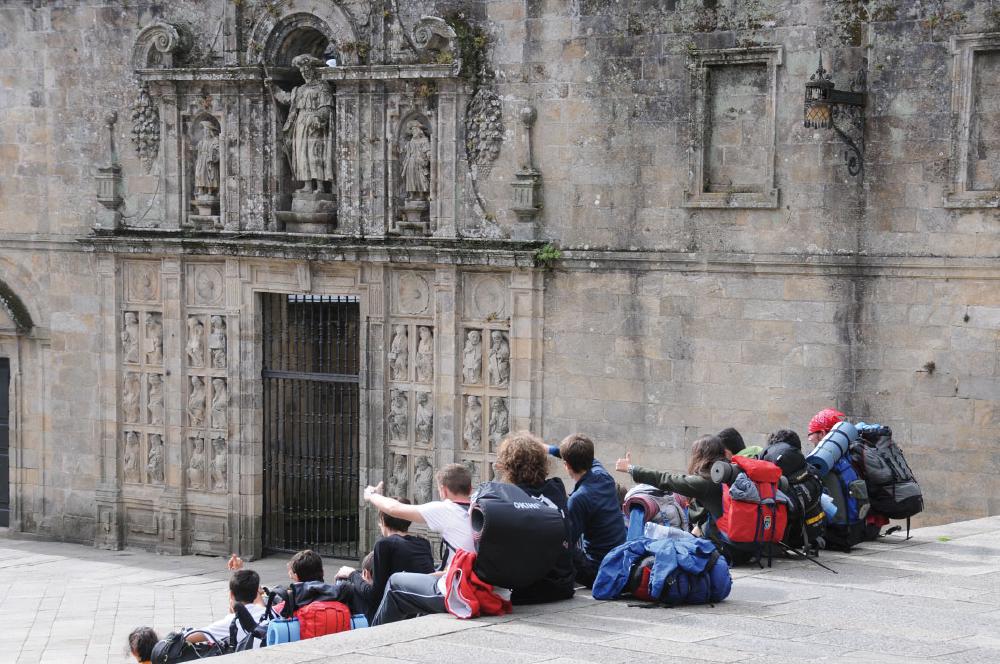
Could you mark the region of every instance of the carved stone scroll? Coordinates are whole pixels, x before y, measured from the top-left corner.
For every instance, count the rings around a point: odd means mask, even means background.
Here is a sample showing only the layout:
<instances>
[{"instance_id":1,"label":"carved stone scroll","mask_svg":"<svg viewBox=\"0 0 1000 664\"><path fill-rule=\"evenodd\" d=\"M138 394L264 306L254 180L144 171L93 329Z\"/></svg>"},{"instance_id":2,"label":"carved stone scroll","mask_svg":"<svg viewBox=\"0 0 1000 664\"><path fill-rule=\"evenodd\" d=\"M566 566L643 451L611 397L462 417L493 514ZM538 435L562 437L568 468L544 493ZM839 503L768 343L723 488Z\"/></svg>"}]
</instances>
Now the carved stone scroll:
<instances>
[{"instance_id":1,"label":"carved stone scroll","mask_svg":"<svg viewBox=\"0 0 1000 664\"><path fill-rule=\"evenodd\" d=\"M465 445L465 449L471 451L477 451L481 450L482 428L482 406L479 396L467 396L464 417L463 440Z\"/></svg>"}]
</instances>

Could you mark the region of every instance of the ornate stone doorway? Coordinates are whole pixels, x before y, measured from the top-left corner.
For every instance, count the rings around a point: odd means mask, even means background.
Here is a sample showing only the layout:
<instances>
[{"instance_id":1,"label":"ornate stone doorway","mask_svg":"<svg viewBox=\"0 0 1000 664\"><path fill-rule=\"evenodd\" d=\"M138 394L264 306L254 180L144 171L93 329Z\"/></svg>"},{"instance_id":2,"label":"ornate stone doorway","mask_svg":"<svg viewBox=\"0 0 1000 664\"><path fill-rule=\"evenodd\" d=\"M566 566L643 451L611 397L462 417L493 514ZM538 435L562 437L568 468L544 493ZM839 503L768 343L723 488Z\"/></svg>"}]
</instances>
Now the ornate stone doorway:
<instances>
[{"instance_id":1,"label":"ornate stone doorway","mask_svg":"<svg viewBox=\"0 0 1000 664\"><path fill-rule=\"evenodd\" d=\"M360 379L359 335L360 311L356 296L320 296L265 293L261 295L262 314L263 450L263 550L268 551L293 551L310 548L324 555L346 558L359 557L359 401Z\"/></svg>"},{"instance_id":2,"label":"ornate stone doorway","mask_svg":"<svg viewBox=\"0 0 1000 664\"><path fill-rule=\"evenodd\" d=\"M0 527L8 527L10 523L10 474L9 451L9 433L10 411L9 404L10 362L7 358L0 358Z\"/></svg>"}]
</instances>

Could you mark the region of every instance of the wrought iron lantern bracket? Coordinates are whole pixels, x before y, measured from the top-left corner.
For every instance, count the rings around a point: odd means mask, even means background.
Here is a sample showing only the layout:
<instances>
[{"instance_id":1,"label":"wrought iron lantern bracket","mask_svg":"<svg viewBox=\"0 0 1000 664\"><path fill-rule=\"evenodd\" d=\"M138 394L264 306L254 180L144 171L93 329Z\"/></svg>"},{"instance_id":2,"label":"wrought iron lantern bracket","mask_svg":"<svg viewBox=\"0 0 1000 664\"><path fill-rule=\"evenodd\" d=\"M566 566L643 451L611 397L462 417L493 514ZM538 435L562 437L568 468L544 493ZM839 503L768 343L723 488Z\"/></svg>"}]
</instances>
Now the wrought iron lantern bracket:
<instances>
[{"instance_id":1,"label":"wrought iron lantern bracket","mask_svg":"<svg viewBox=\"0 0 1000 664\"><path fill-rule=\"evenodd\" d=\"M864 111L867 101L866 94L862 91L866 86L865 68L860 69L852 80L850 90L837 90L829 73L822 67L822 56L816 71L805 85L804 126L808 128L831 128L845 145L844 157L850 176L864 175Z\"/></svg>"}]
</instances>

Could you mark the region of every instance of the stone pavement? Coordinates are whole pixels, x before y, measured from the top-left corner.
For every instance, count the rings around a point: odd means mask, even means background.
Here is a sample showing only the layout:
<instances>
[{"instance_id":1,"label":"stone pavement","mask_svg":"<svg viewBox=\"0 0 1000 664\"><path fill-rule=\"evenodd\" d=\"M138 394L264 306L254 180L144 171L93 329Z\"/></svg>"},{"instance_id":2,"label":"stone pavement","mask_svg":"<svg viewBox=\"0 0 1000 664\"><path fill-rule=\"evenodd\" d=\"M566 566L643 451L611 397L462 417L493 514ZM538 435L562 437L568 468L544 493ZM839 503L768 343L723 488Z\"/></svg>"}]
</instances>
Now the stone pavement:
<instances>
[{"instance_id":1,"label":"stone pavement","mask_svg":"<svg viewBox=\"0 0 1000 664\"><path fill-rule=\"evenodd\" d=\"M599 602L580 592L574 600L546 606L517 608L512 616L462 622L449 616L432 616L396 624L331 636L234 656L236 663L302 664L335 661L339 664L385 664L406 662L491 664L596 662L609 663L756 662L778 664L785 662L1000 662L1000 516L917 530L909 542L870 543L850 555L824 553L821 560L839 573L835 575L807 562L777 561L772 569L736 569L731 598L713 607L653 608L630 607L627 601Z\"/></svg>"},{"instance_id":2,"label":"stone pavement","mask_svg":"<svg viewBox=\"0 0 1000 664\"><path fill-rule=\"evenodd\" d=\"M454 662L486 664L597 662L612 664L631 662L805 662L828 661L887 662L1000 662L1000 516L917 530L913 539L867 544L851 555L824 553L821 560L839 572L835 575L809 563L781 560L771 569L737 569L731 598L713 607L639 608L624 602L596 602L583 592L572 601L537 607L519 607L513 616L461 622L448 616L434 616L232 656L232 663L296 664L318 662ZM124 663L124 638L135 625L150 624L163 633L176 626L208 622L226 605L226 572L221 559L193 557L173 558L138 552L105 552L76 545L0 539L0 618L7 646L0 650L0 662ZM267 584L285 580L284 558L273 558L253 563Z\"/></svg>"}]
</instances>

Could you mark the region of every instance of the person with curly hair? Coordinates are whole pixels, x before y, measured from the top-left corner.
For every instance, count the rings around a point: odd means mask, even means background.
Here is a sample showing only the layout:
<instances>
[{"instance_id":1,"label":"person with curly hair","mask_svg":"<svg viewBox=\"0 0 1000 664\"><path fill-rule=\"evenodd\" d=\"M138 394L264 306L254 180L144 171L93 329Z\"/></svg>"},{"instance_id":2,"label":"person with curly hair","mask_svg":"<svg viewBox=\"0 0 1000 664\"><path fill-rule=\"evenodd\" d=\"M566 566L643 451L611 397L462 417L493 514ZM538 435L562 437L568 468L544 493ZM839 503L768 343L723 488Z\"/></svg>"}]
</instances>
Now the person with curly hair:
<instances>
[{"instance_id":1,"label":"person with curly hair","mask_svg":"<svg viewBox=\"0 0 1000 664\"><path fill-rule=\"evenodd\" d=\"M566 491L562 480L556 477L548 478L548 455L544 443L530 432L522 431L507 435L500 444L494 468L500 480L517 486L533 497L541 499L559 509L563 515L568 541L570 537ZM512 604L528 604L548 602L570 598L574 595L575 575L572 550L568 549L561 553L556 563L546 576L528 587L512 589Z\"/></svg>"}]
</instances>

